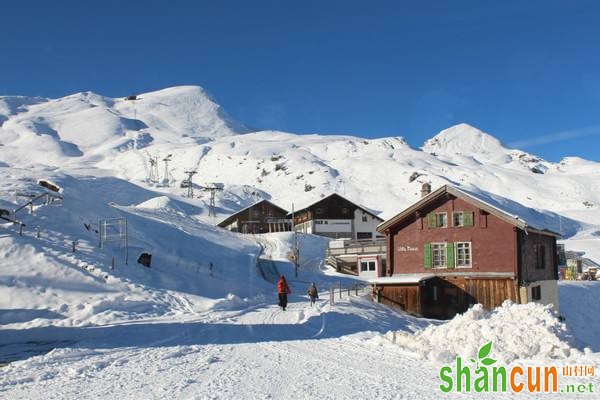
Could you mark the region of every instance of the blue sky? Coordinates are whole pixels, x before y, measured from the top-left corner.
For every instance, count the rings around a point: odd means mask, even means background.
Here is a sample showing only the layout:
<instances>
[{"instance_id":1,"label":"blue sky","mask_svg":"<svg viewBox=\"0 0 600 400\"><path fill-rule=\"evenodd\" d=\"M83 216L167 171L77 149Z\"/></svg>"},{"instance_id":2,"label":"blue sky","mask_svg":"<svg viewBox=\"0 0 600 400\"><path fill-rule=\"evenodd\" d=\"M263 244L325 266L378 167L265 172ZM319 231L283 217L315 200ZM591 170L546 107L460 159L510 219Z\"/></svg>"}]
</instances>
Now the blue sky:
<instances>
[{"instance_id":1,"label":"blue sky","mask_svg":"<svg viewBox=\"0 0 600 400\"><path fill-rule=\"evenodd\" d=\"M49 1L3 2L0 29L0 93L56 97L87 90L114 97L182 84L201 84L235 118L253 127L304 133L346 133L365 137L404 136L415 148L442 129L459 122L470 123L510 144L555 161L573 155L600 161L600 3L592 1L259 1Z\"/></svg>"}]
</instances>

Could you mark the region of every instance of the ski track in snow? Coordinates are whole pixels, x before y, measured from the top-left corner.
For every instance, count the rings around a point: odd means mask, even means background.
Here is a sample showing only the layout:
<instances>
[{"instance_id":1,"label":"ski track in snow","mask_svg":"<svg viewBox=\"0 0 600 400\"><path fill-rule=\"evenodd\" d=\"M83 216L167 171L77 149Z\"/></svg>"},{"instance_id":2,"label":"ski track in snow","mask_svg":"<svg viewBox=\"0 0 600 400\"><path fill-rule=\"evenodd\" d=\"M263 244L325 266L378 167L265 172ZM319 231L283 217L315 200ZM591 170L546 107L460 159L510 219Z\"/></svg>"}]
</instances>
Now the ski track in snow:
<instances>
[{"instance_id":1,"label":"ski track in snow","mask_svg":"<svg viewBox=\"0 0 600 400\"><path fill-rule=\"evenodd\" d=\"M344 336L312 339L319 331L324 315L331 308L324 299L312 308L304 301L290 303L289 309L284 312L277 306L267 305L232 317L224 312L220 322L238 326L246 333L241 337L237 333L228 339L239 343L170 345L179 342L194 341L197 336L219 335L219 328L194 329L192 320L186 323L172 336L166 335L163 343L151 342L129 347L93 350L93 342L88 350L86 341L74 348L57 349L49 354L14 363L4 369L0 382L0 396L8 398L95 398L112 396L118 393L119 398L205 398L213 399L253 398L362 398L367 395L377 398L415 398L419 387L413 379L399 381L396 374L413 369L408 365L402 366L398 358L398 348L384 341L373 344L363 337ZM435 375L433 368L428 378L435 389ZM337 326L327 326L325 332L334 333ZM307 317L316 317L316 323L306 324ZM154 329L161 329L158 322Z\"/></svg>"},{"instance_id":2,"label":"ski track in snow","mask_svg":"<svg viewBox=\"0 0 600 400\"><path fill-rule=\"evenodd\" d=\"M363 299L342 300L331 307L327 300L321 300L312 308L304 298L292 298L288 310L283 311L275 305L261 304L246 310L203 314L180 319L117 324L128 328L123 331L127 338L99 337L54 350L48 354L13 363L2 368L0 379L0 398L15 399L93 398L146 399L156 398L205 399L304 399L308 398L331 399L421 399L440 398L438 373L439 365L423 360L367 328L371 325L376 331L382 328L369 314L375 312L384 313L392 327L407 329L406 324L427 325L427 322L389 310ZM344 328L345 316L360 314L361 327L349 335ZM533 395L510 394L485 398L540 398ZM461 398L482 398L475 393L450 396ZM578 381L600 385L600 377ZM568 398L556 395L552 398Z\"/></svg>"}]
</instances>

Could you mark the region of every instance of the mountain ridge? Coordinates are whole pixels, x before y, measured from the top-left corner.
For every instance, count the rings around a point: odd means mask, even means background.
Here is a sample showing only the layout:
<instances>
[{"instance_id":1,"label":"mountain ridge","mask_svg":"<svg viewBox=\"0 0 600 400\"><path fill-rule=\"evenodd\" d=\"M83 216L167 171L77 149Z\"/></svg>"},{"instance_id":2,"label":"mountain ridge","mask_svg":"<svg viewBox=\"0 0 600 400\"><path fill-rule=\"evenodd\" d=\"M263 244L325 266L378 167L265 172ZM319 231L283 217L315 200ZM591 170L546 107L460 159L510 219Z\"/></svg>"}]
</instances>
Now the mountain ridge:
<instances>
[{"instance_id":1,"label":"mountain ridge","mask_svg":"<svg viewBox=\"0 0 600 400\"><path fill-rule=\"evenodd\" d=\"M69 174L83 171L97 175L110 175L156 191L157 195L182 196L187 192L179 187L187 170L197 170L193 181L200 185L222 183L226 190L216 195L219 215L225 216L261 198L267 198L287 208L336 192L388 218L419 198L421 183L428 182L435 188L445 184L476 188L508 197L529 207L546 210L588 223L600 224L597 210L600 204L600 164L576 157L566 158L557 164L518 149L510 149L495 137L466 123L457 124L438 133L420 147L412 147L402 136L370 139L349 135L298 134L274 130L250 131L241 124L229 119L224 109L201 87L187 85L138 94L137 101L106 97L90 92L82 92L56 99L17 97L0 97L0 114L5 119L0 128L0 157L7 166L57 169ZM196 198L189 201L206 210L208 199L202 191L196 191ZM158 179L150 173L152 156L159 161ZM165 167L168 172L169 187L164 186ZM173 157L167 166L160 161L169 155ZM201 217L209 221L206 211Z\"/></svg>"}]
</instances>

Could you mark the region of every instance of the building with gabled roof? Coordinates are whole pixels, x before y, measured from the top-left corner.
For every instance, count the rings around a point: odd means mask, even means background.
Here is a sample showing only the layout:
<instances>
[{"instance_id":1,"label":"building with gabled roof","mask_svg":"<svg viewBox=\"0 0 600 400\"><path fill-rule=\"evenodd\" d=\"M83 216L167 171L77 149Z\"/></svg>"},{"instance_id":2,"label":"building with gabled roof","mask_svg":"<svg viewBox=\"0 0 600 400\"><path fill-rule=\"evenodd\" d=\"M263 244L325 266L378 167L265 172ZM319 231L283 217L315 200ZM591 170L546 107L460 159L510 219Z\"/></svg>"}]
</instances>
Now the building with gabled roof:
<instances>
[{"instance_id":1,"label":"building with gabled roof","mask_svg":"<svg viewBox=\"0 0 600 400\"><path fill-rule=\"evenodd\" d=\"M558 277L556 240L560 235L556 230L553 218L508 199L487 192L466 190L449 185L445 185L423 197L412 205L378 226L377 230L387 236L387 267L378 269L376 278L370 280L380 301L401 308L413 314L436 318L450 318L457 313L464 312L471 304L480 303L491 309L506 300L522 303L533 301L558 306L557 281Z\"/></svg>"},{"instance_id":2,"label":"building with gabled roof","mask_svg":"<svg viewBox=\"0 0 600 400\"><path fill-rule=\"evenodd\" d=\"M358 240L372 240L379 236L377 230L377 226L384 221L372 211L347 199L336 193L333 193L318 200L310 204L304 206L293 212L294 230L301 232L329 237L337 239L344 238ZM288 217L292 218L292 213L288 213Z\"/></svg>"},{"instance_id":3,"label":"building with gabled roof","mask_svg":"<svg viewBox=\"0 0 600 400\"><path fill-rule=\"evenodd\" d=\"M228 217L217 225L217 226L236 232L257 234L261 233L291 231L292 225L292 220L287 218L288 211L267 200L263 199L249 206L244 208Z\"/></svg>"}]
</instances>

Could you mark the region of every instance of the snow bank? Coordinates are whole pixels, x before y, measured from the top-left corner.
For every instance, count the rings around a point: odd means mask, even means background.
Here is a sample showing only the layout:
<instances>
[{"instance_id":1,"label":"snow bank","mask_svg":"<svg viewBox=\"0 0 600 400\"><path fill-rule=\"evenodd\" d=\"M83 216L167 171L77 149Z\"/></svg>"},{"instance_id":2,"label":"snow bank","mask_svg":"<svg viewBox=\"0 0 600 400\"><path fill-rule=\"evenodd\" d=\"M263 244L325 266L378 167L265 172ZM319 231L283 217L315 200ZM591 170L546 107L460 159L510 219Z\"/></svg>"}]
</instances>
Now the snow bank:
<instances>
[{"instance_id":1,"label":"snow bank","mask_svg":"<svg viewBox=\"0 0 600 400\"><path fill-rule=\"evenodd\" d=\"M523 304L515 304L506 300L503 305L491 311L485 310L481 304L477 304L466 312L441 325L428 327L413 335L405 332L393 332L386 335L393 342L417 354L422 358L442 362L451 362L458 356L475 358L480 347L489 341L493 341L493 357L503 363L510 363L519 359L563 359L581 355L579 351L570 347L571 337L567 328L559 319L552 307L535 303Z\"/></svg>"},{"instance_id":2,"label":"snow bank","mask_svg":"<svg viewBox=\"0 0 600 400\"><path fill-rule=\"evenodd\" d=\"M145 201L135 206L136 209L149 210L159 210L177 212L183 212L169 197L165 196L158 196L160 197L155 197Z\"/></svg>"},{"instance_id":3,"label":"snow bank","mask_svg":"<svg viewBox=\"0 0 600 400\"><path fill-rule=\"evenodd\" d=\"M576 338L581 345L589 347L595 351L600 351L600 320L594 317L600 307L600 281L559 281L559 295L560 299L561 313L565 318L565 322Z\"/></svg>"}]
</instances>

